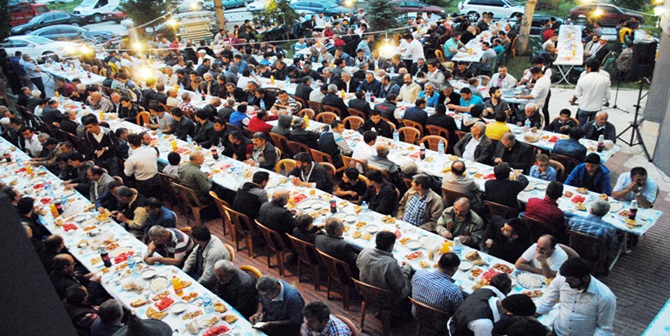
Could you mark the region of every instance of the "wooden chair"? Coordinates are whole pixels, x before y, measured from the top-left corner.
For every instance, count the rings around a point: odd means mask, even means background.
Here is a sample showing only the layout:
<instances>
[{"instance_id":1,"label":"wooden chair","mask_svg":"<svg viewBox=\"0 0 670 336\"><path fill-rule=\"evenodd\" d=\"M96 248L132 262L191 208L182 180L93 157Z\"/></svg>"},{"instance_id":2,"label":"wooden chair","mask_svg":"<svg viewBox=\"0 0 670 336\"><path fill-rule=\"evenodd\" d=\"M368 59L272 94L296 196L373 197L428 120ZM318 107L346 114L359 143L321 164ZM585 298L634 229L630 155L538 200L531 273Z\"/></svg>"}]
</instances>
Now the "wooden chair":
<instances>
[{"instance_id":1,"label":"wooden chair","mask_svg":"<svg viewBox=\"0 0 670 336\"><path fill-rule=\"evenodd\" d=\"M575 250L568 246L560 243L558 243L557 246L564 250L568 256L568 258L579 257L580 257L578 253Z\"/></svg>"},{"instance_id":2,"label":"wooden chair","mask_svg":"<svg viewBox=\"0 0 670 336\"><path fill-rule=\"evenodd\" d=\"M566 181L565 180L576 166L580 164L580 161L572 157L556 154L551 153L550 158L552 160L557 161L563 165L564 167L564 173L562 178L561 179L562 181Z\"/></svg>"},{"instance_id":3,"label":"wooden chair","mask_svg":"<svg viewBox=\"0 0 670 336\"><path fill-rule=\"evenodd\" d=\"M338 116L338 115L332 112L321 112L316 116L315 121L323 123L329 125L333 122L332 121L339 117Z\"/></svg>"},{"instance_id":4,"label":"wooden chair","mask_svg":"<svg viewBox=\"0 0 670 336\"><path fill-rule=\"evenodd\" d=\"M565 168L562 163L559 162L555 160L549 160L549 164L556 172L557 180L561 182L564 182Z\"/></svg>"},{"instance_id":5,"label":"wooden chair","mask_svg":"<svg viewBox=\"0 0 670 336\"><path fill-rule=\"evenodd\" d=\"M274 253L276 256L278 264L280 276L284 276L284 261L286 255L292 253L292 251L286 244L282 235L278 232L267 227L263 225L257 220L254 220L256 224L260 230L259 230L265 239L267 243L268 250L267 257L268 268L271 268L271 263L270 261L271 253Z\"/></svg>"},{"instance_id":6,"label":"wooden chair","mask_svg":"<svg viewBox=\"0 0 670 336\"><path fill-rule=\"evenodd\" d=\"M364 112L361 111L357 109L352 108L348 108L349 115L359 117L363 119L366 119L367 117ZM346 118L345 119L346 121Z\"/></svg>"},{"instance_id":7,"label":"wooden chair","mask_svg":"<svg viewBox=\"0 0 670 336\"><path fill-rule=\"evenodd\" d=\"M520 218L525 221L531 234L532 241L537 241L542 235L549 234L553 236L560 241L565 241L565 228L562 230L537 219L529 217L525 215Z\"/></svg>"},{"instance_id":8,"label":"wooden chair","mask_svg":"<svg viewBox=\"0 0 670 336\"><path fill-rule=\"evenodd\" d=\"M233 246L227 243L224 243L224 245L228 251L231 257L231 261L234 262L235 258L235 250Z\"/></svg>"},{"instance_id":9,"label":"wooden chair","mask_svg":"<svg viewBox=\"0 0 670 336\"><path fill-rule=\"evenodd\" d=\"M190 209L192 214L193 214L195 227L202 224L201 217L201 211L207 207L199 198L193 189L187 187L175 182L171 182L172 187L177 190L183 202L186 206L186 208ZM190 221L189 217L185 214L187 221L187 225L189 225Z\"/></svg>"},{"instance_id":10,"label":"wooden chair","mask_svg":"<svg viewBox=\"0 0 670 336\"><path fill-rule=\"evenodd\" d=\"M411 120L403 119L402 122L405 127L412 127L420 131L420 136L423 134L424 130L424 129L423 125L417 122Z\"/></svg>"},{"instance_id":11,"label":"wooden chair","mask_svg":"<svg viewBox=\"0 0 670 336\"><path fill-rule=\"evenodd\" d=\"M359 174L358 176L358 180L359 180L365 183L366 186L369 186L370 184L370 182L368 178L362 174Z\"/></svg>"},{"instance_id":12,"label":"wooden chair","mask_svg":"<svg viewBox=\"0 0 670 336\"><path fill-rule=\"evenodd\" d=\"M438 60L442 63L446 62L446 60L442 51L438 49L435 50L435 55Z\"/></svg>"},{"instance_id":13,"label":"wooden chair","mask_svg":"<svg viewBox=\"0 0 670 336\"><path fill-rule=\"evenodd\" d=\"M319 112L323 111L321 103L314 101L310 101L312 100L308 101L308 105L314 112L318 114Z\"/></svg>"},{"instance_id":14,"label":"wooden chair","mask_svg":"<svg viewBox=\"0 0 670 336\"><path fill-rule=\"evenodd\" d=\"M368 167L366 163L360 160L351 158L351 157L346 156L342 155L343 162L343 166L341 167L337 170L338 173L345 170L347 168L353 167L356 168L363 174L368 171Z\"/></svg>"},{"instance_id":15,"label":"wooden chair","mask_svg":"<svg viewBox=\"0 0 670 336\"><path fill-rule=\"evenodd\" d=\"M411 144L416 144L417 140L420 138L421 132L415 128L411 127L401 127L398 131L399 134L402 141Z\"/></svg>"},{"instance_id":16,"label":"wooden chair","mask_svg":"<svg viewBox=\"0 0 670 336\"><path fill-rule=\"evenodd\" d=\"M427 125L426 124L425 129L428 134L429 135L433 135L440 136L446 139L449 139L450 133L448 132L450 131L445 128L433 125Z\"/></svg>"},{"instance_id":17,"label":"wooden chair","mask_svg":"<svg viewBox=\"0 0 670 336\"><path fill-rule=\"evenodd\" d=\"M299 97L295 96L292 96L296 102L300 104L300 109L303 109L308 107L308 106L307 102L303 99Z\"/></svg>"},{"instance_id":18,"label":"wooden chair","mask_svg":"<svg viewBox=\"0 0 670 336\"><path fill-rule=\"evenodd\" d=\"M479 80L481 86L487 86L489 83L491 79L489 76L485 75L480 75L478 76Z\"/></svg>"},{"instance_id":19,"label":"wooden chair","mask_svg":"<svg viewBox=\"0 0 670 336\"><path fill-rule=\"evenodd\" d=\"M518 210L508 206L490 201L484 199L484 203L489 209L489 213L492 215L498 215L506 219L516 217L518 214Z\"/></svg>"},{"instance_id":20,"label":"wooden chair","mask_svg":"<svg viewBox=\"0 0 670 336\"><path fill-rule=\"evenodd\" d=\"M355 325L351 320L346 317L342 315L333 315L336 317L346 324L349 328L351 332L351 336L358 336L360 335L358 330Z\"/></svg>"},{"instance_id":21,"label":"wooden chair","mask_svg":"<svg viewBox=\"0 0 670 336\"><path fill-rule=\"evenodd\" d=\"M234 210L228 206L223 205L228 219L233 224L233 228L231 228L231 234L232 238L235 243L236 250L239 251L239 235L245 238L250 258L254 259L253 246L253 238L260 236L260 234L256 227L252 225L251 220L244 214Z\"/></svg>"},{"instance_id":22,"label":"wooden chair","mask_svg":"<svg viewBox=\"0 0 670 336\"><path fill-rule=\"evenodd\" d=\"M351 293L352 283L351 281L352 277L351 269L347 263L331 256L317 249L319 255L328 272L327 291L327 299L330 300L330 293L335 282L340 286L344 309L347 310L349 305L349 301Z\"/></svg>"},{"instance_id":23,"label":"wooden chair","mask_svg":"<svg viewBox=\"0 0 670 336\"><path fill-rule=\"evenodd\" d=\"M168 208L179 207L180 212L186 215L185 204L182 202L178 202L179 198L179 194L177 190L173 187L172 187L171 183L179 183L179 179L177 177L160 172L158 172L161 182L163 186L163 201L167 202ZM121 182L123 183L123 179Z\"/></svg>"},{"instance_id":24,"label":"wooden chair","mask_svg":"<svg viewBox=\"0 0 670 336\"><path fill-rule=\"evenodd\" d=\"M330 163L326 162L317 162L325 168L327 176L331 182L333 186L337 185L336 177L337 171L334 165ZM332 191L325 191L330 193Z\"/></svg>"},{"instance_id":25,"label":"wooden chair","mask_svg":"<svg viewBox=\"0 0 670 336\"><path fill-rule=\"evenodd\" d=\"M159 102L157 103L163 108L166 113L170 113L171 107L166 104Z\"/></svg>"},{"instance_id":26,"label":"wooden chair","mask_svg":"<svg viewBox=\"0 0 670 336\"><path fill-rule=\"evenodd\" d=\"M364 124L365 120L363 118L356 116L350 116L345 118L344 118L343 122L345 126L345 128L350 129L356 131L358 131L360 127Z\"/></svg>"},{"instance_id":27,"label":"wooden chair","mask_svg":"<svg viewBox=\"0 0 670 336\"><path fill-rule=\"evenodd\" d=\"M223 234L226 235L228 230L227 229L229 226L231 232L234 230L226 213L225 206L230 207L229 203L224 200L220 199L214 191L210 191L209 194L214 200L214 202L221 217L222 221Z\"/></svg>"},{"instance_id":28,"label":"wooden chair","mask_svg":"<svg viewBox=\"0 0 670 336\"><path fill-rule=\"evenodd\" d=\"M310 267L311 275L315 290L320 291L320 277L318 255L314 244L304 241L289 234L286 235L290 240L299 257L297 270L298 282L301 282L301 265L305 264Z\"/></svg>"},{"instance_id":29,"label":"wooden chair","mask_svg":"<svg viewBox=\"0 0 670 336\"><path fill-rule=\"evenodd\" d=\"M305 152L310 153L310 147L303 143L287 140L288 151L290 151L292 156L294 156L299 153L301 152Z\"/></svg>"},{"instance_id":30,"label":"wooden chair","mask_svg":"<svg viewBox=\"0 0 670 336\"><path fill-rule=\"evenodd\" d=\"M327 112L330 112L335 114L339 117L341 117L343 113L342 112L339 108L327 105L322 105L323 110Z\"/></svg>"},{"instance_id":31,"label":"wooden chair","mask_svg":"<svg viewBox=\"0 0 670 336\"><path fill-rule=\"evenodd\" d=\"M393 123L389 121L385 121L389 124L391 131L392 132L396 130L396 125Z\"/></svg>"},{"instance_id":32,"label":"wooden chair","mask_svg":"<svg viewBox=\"0 0 670 336\"><path fill-rule=\"evenodd\" d=\"M391 291L367 284L356 279L352 279L363 299L361 305L360 327L361 331L364 331L364 325L366 310L369 307L378 309L383 328L383 335L387 336L390 335L390 328L391 313L394 306L395 293Z\"/></svg>"},{"instance_id":33,"label":"wooden chair","mask_svg":"<svg viewBox=\"0 0 670 336\"><path fill-rule=\"evenodd\" d=\"M150 119L151 115L149 112L144 111L137 114L136 121L138 125L143 126L148 123L150 123Z\"/></svg>"},{"instance_id":34,"label":"wooden chair","mask_svg":"<svg viewBox=\"0 0 670 336\"><path fill-rule=\"evenodd\" d=\"M429 306L416 300L409 296L409 299L413 305L416 312L415 316L417 321L416 335L421 335L423 331L427 331L432 334L437 335L443 335L448 334L447 326L447 322L451 318L451 314Z\"/></svg>"},{"instance_id":35,"label":"wooden chair","mask_svg":"<svg viewBox=\"0 0 670 336\"><path fill-rule=\"evenodd\" d=\"M272 142L275 147L275 148L279 148L285 155L289 156L292 154L291 153L287 151L291 150L289 149L287 144L289 140L284 136L282 135L270 132L269 134Z\"/></svg>"},{"instance_id":36,"label":"wooden chair","mask_svg":"<svg viewBox=\"0 0 670 336\"><path fill-rule=\"evenodd\" d=\"M256 281L262 277L263 276L261 272L256 267L249 265L242 265L238 268L243 271L250 275Z\"/></svg>"},{"instance_id":37,"label":"wooden chair","mask_svg":"<svg viewBox=\"0 0 670 336\"><path fill-rule=\"evenodd\" d=\"M283 159L278 161L276 165L275 170L277 174L282 174L282 170L284 170L284 173L286 177L290 171L294 168L295 168L296 162L295 160L291 159Z\"/></svg>"},{"instance_id":38,"label":"wooden chair","mask_svg":"<svg viewBox=\"0 0 670 336\"><path fill-rule=\"evenodd\" d=\"M310 153L312 157L312 159L316 162L327 162L334 165L332 157L327 153L313 149L310 149Z\"/></svg>"},{"instance_id":39,"label":"wooden chair","mask_svg":"<svg viewBox=\"0 0 670 336\"><path fill-rule=\"evenodd\" d=\"M443 199L445 203L445 207L449 207L453 206L454 202L458 199L462 197L470 198L468 195L455 191L443 188L442 189L442 193Z\"/></svg>"},{"instance_id":40,"label":"wooden chair","mask_svg":"<svg viewBox=\"0 0 670 336\"><path fill-rule=\"evenodd\" d=\"M426 148L430 148L429 149L434 151L438 151L439 147L439 143L442 142L444 145L444 149L445 153L448 147L448 141L447 139L437 135L426 135L418 142L426 144Z\"/></svg>"},{"instance_id":41,"label":"wooden chair","mask_svg":"<svg viewBox=\"0 0 670 336\"><path fill-rule=\"evenodd\" d=\"M606 241L597 237L574 231L568 229L567 233L570 241L570 245L580 256L588 261L592 265L591 272L592 274L597 275L601 274L608 275L609 271L609 242Z\"/></svg>"},{"instance_id":42,"label":"wooden chair","mask_svg":"<svg viewBox=\"0 0 670 336\"><path fill-rule=\"evenodd\" d=\"M463 138L466 134L466 132L460 131L456 131L457 137L458 135L459 140Z\"/></svg>"},{"instance_id":43,"label":"wooden chair","mask_svg":"<svg viewBox=\"0 0 670 336\"><path fill-rule=\"evenodd\" d=\"M316 115L315 111L312 109L304 108L306 109L302 109L299 113L300 118L304 118L305 115L307 115L308 119L313 120L315 119L315 115Z\"/></svg>"}]
</instances>

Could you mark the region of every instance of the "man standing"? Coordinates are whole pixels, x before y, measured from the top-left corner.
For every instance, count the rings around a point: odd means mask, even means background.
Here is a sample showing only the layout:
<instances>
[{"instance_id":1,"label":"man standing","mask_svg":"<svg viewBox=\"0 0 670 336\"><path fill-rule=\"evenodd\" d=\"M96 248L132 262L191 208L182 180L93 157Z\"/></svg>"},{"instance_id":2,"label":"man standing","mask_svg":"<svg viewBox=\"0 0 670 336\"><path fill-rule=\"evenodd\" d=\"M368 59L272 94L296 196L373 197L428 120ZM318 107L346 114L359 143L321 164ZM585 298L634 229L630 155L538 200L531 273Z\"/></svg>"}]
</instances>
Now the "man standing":
<instances>
[{"instance_id":1,"label":"man standing","mask_svg":"<svg viewBox=\"0 0 670 336\"><path fill-rule=\"evenodd\" d=\"M42 94L41 98L45 98L45 92L46 92L42 77L42 72L41 68L36 65L28 54L22 54L24 68L26 73L30 80L37 88Z\"/></svg>"},{"instance_id":2,"label":"man standing","mask_svg":"<svg viewBox=\"0 0 670 336\"><path fill-rule=\"evenodd\" d=\"M133 151L133 154L129 156L125 163L124 174L129 177L134 177L137 190L143 195L147 197L156 197L160 199L162 194L160 177L158 173L157 163L158 155L155 148L142 146L142 138L136 134L129 134L128 139L129 145Z\"/></svg>"},{"instance_id":3,"label":"man standing","mask_svg":"<svg viewBox=\"0 0 670 336\"><path fill-rule=\"evenodd\" d=\"M113 131L106 127L102 127L99 125L97 117L93 114L90 114L83 118L82 122L85 126L87 131L85 137L91 151L89 154L97 165L106 169L111 176L117 176L119 173L119 169L116 155L116 148L118 144L118 141Z\"/></svg>"},{"instance_id":4,"label":"man standing","mask_svg":"<svg viewBox=\"0 0 670 336\"><path fill-rule=\"evenodd\" d=\"M535 83L531 92L527 95L515 95L515 98L520 99L527 99L536 104L538 110L543 110L546 101L549 94L551 83L550 76L545 75L540 67L534 65L530 70L531 76ZM545 114L545 118L549 117Z\"/></svg>"},{"instance_id":5,"label":"man standing","mask_svg":"<svg viewBox=\"0 0 670 336\"><path fill-rule=\"evenodd\" d=\"M594 152L586 156L585 162L583 162L576 166L567 178L564 184L580 188L585 188L593 192L611 195L612 189L610 182L609 169L602 164L600 156Z\"/></svg>"},{"instance_id":6,"label":"man standing","mask_svg":"<svg viewBox=\"0 0 670 336\"><path fill-rule=\"evenodd\" d=\"M447 313L451 315L457 310L464 300L462 291L452 278L458 269L461 262L458 256L453 253L446 253L441 256L437 264L437 269L433 270L420 270L416 272L411 281L412 286L412 298L431 307ZM446 333L447 331L447 321L434 321L436 327ZM414 306L412 308L412 314L417 318L417 313Z\"/></svg>"},{"instance_id":7,"label":"man standing","mask_svg":"<svg viewBox=\"0 0 670 336\"><path fill-rule=\"evenodd\" d=\"M639 206L643 208L651 208L655 202L658 192L658 185L653 179L649 178L646 169L642 167L635 167L628 173L624 173L620 175L612 192L612 196L618 200L629 202L633 200L637 200Z\"/></svg>"},{"instance_id":8,"label":"man standing","mask_svg":"<svg viewBox=\"0 0 670 336\"><path fill-rule=\"evenodd\" d=\"M541 315L549 313L558 301L561 301L558 316L553 326L554 332L560 336L575 335L579 336L596 335L614 335L613 321L616 309L616 297L607 286L590 274L591 268L590 263L581 258L570 258L560 268L560 276L553 280L538 303L537 313Z\"/></svg>"},{"instance_id":9,"label":"man standing","mask_svg":"<svg viewBox=\"0 0 670 336\"><path fill-rule=\"evenodd\" d=\"M321 165L312 161L310 154L303 152L295 155L294 159L296 162L295 168L289 172L288 176L292 183L296 186L321 189L321 191L332 192L332 183L326 172L324 167Z\"/></svg>"},{"instance_id":10,"label":"man standing","mask_svg":"<svg viewBox=\"0 0 670 336\"><path fill-rule=\"evenodd\" d=\"M180 165L178 172L178 176L181 184L189 188L193 189L198 196L201 202L206 203L210 203L212 199L209 193L212 187L212 179L200 169L205 160L204 154L200 151L195 151L190 154L188 163Z\"/></svg>"},{"instance_id":11,"label":"man standing","mask_svg":"<svg viewBox=\"0 0 670 336\"><path fill-rule=\"evenodd\" d=\"M470 201L467 197L460 197L454 202L453 206L446 209L442 213L436 224L436 232L440 235L448 239L454 239L456 236L464 244L476 249L478 248L484 233L484 221L475 212L471 210Z\"/></svg>"},{"instance_id":12,"label":"man standing","mask_svg":"<svg viewBox=\"0 0 670 336\"><path fill-rule=\"evenodd\" d=\"M609 78L599 73L600 62L596 60L589 60L586 65L586 74L579 79L576 86L574 95L569 102L574 105L576 100L580 98L579 107L577 113L577 117L580 125L584 125L595 117L597 112L602 110L604 100L607 107L609 105L610 93L610 87L611 83Z\"/></svg>"},{"instance_id":13,"label":"man standing","mask_svg":"<svg viewBox=\"0 0 670 336\"><path fill-rule=\"evenodd\" d=\"M183 271L203 285L208 286L214 283L216 276L214 273L214 264L220 260L230 260L231 256L224 244L219 238L211 234L206 224L194 227L190 236L195 243L195 247L186 260L183 269Z\"/></svg>"},{"instance_id":14,"label":"man standing","mask_svg":"<svg viewBox=\"0 0 670 336\"><path fill-rule=\"evenodd\" d=\"M235 266L232 262L227 259L222 259L215 262L213 270L216 278L216 282L213 286L213 291L220 298L230 305L246 318L249 318L256 311L258 304L258 294L255 281L249 274Z\"/></svg>"},{"instance_id":15,"label":"man standing","mask_svg":"<svg viewBox=\"0 0 670 336\"><path fill-rule=\"evenodd\" d=\"M354 278L358 278L359 272L356 262L360 250L356 249L351 245L344 241L343 237L344 231L344 226L341 220L335 217L331 217L326 222L325 228L327 235L320 234L315 237L315 245L318 250L331 256L348 264Z\"/></svg>"},{"instance_id":16,"label":"man standing","mask_svg":"<svg viewBox=\"0 0 670 336\"><path fill-rule=\"evenodd\" d=\"M260 296L256 312L248 320L253 324L260 322L265 322L258 328L269 336L300 335L300 328L303 323L303 315L304 301L300 293L293 287L284 281L270 276L263 276L257 281L256 288ZM248 298L250 301L254 298Z\"/></svg>"},{"instance_id":17,"label":"man standing","mask_svg":"<svg viewBox=\"0 0 670 336\"><path fill-rule=\"evenodd\" d=\"M109 184L116 180L105 171L99 167L94 166L87 170L87 174L92 183L90 186L89 200L94 204L95 200L104 194L109 190Z\"/></svg>"},{"instance_id":18,"label":"man standing","mask_svg":"<svg viewBox=\"0 0 670 336\"><path fill-rule=\"evenodd\" d=\"M472 126L471 131L460 139L454 147L454 154L467 160L474 161L485 164L489 164L493 155L493 143L485 134L487 126L484 122L477 122Z\"/></svg>"}]
</instances>

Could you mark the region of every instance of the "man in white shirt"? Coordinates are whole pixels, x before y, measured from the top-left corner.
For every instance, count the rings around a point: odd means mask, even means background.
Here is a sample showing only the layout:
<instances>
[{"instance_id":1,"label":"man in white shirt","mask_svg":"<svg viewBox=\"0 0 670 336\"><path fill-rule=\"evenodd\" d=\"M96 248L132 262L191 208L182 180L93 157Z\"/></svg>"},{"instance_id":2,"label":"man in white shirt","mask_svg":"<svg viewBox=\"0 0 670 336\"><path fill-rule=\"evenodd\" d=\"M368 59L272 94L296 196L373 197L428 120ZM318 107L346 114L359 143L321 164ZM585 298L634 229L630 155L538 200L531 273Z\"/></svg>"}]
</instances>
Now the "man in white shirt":
<instances>
[{"instance_id":1,"label":"man in white shirt","mask_svg":"<svg viewBox=\"0 0 670 336\"><path fill-rule=\"evenodd\" d=\"M559 246L557 246L557 239L550 235L544 235L539 238L536 244L531 245L522 255L517 261L515 265L517 269L543 275L548 278L552 278L556 276L556 272L560 269L561 265L568 259L567 253Z\"/></svg>"},{"instance_id":2,"label":"man in white shirt","mask_svg":"<svg viewBox=\"0 0 670 336\"><path fill-rule=\"evenodd\" d=\"M600 62L597 60L589 60L586 65L586 74L578 80L575 90L575 94L569 102L574 105L576 99L580 99L579 107L577 113L577 117L580 125L586 124L589 120L594 119L596 113L602 110L604 101L606 107L610 98L610 87L611 83L609 78L604 76L599 73Z\"/></svg>"},{"instance_id":3,"label":"man in white shirt","mask_svg":"<svg viewBox=\"0 0 670 336\"><path fill-rule=\"evenodd\" d=\"M128 135L128 143L133 152L125 162L124 174L129 177L134 176L136 181L136 187L137 191L146 197L154 197L161 198L161 181L159 176L157 167L158 153L156 149L152 147L146 147L142 146L142 136L135 134Z\"/></svg>"},{"instance_id":4,"label":"man in white shirt","mask_svg":"<svg viewBox=\"0 0 670 336\"><path fill-rule=\"evenodd\" d=\"M367 164L369 158L376 154L376 150L375 146L377 135L377 133L373 131L366 131L363 135L363 141L361 141L354 147L352 158L365 162Z\"/></svg>"},{"instance_id":5,"label":"man in white shirt","mask_svg":"<svg viewBox=\"0 0 670 336\"><path fill-rule=\"evenodd\" d=\"M532 78L536 81L534 86L530 94L526 95L516 95L515 97L518 99L529 99L533 104L534 102L540 111L543 108L549 92L551 84L550 76L545 75L540 67L533 66L530 71Z\"/></svg>"},{"instance_id":6,"label":"man in white shirt","mask_svg":"<svg viewBox=\"0 0 670 336\"><path fill-rule=\"evenodd\" d=\"M614 335L613 322L616 310L616 297L608 287L590 274L591 268L589 262L581 258L577 257L568 260L561 266L559 274L551 283L538 303L537 313L541 315L549 313L560 298L559 314L553 325L554 333L559 336L603 336Z\"/></svg>"},{"instance_id":7,"label":"man in white shirt","mask_svg":"<svg viewBox=\"0 0 670 336\"><path fill-rule=\"evenodd\" d=\"M508 70L506 66L500 66L498 69L498 73L494 73L486 87L496 86L504 90L512 88L516 86L517 80L512 75L508 74Z\"/></svg>"},{"instance_id":8,"label":"man in white shirt","mask_svg":"<svg viewBox=\"0 0 670 336\"><path fill-rule=\"evenodd\" d=\"M411 64L417 62L419 58L425 59L423 47L420 41L414 38L411 34L407 33L403 37L406 42L405 44L401 44L400 48L401 56L403 60L411 60L411 63L407 64L408 68L411 68Z\"/></svg>"},{"instance_id":9,"label":"man in white shirt","mask_svg":"<svg viewBox=\"0 0 670 336\"><path fill-rule=\"evenodd\" d=\"M405 83L400 89L397 99L404 102L411 104L415 103L416 99L421 91L421 86L415 83L412 78L411 74L405 74L403 78Z\"/></svg>"},{"instance_id":10,"label":"man in white shirt","mask_svg":"<svg viewBox=\"0 0 670 336\"><path fill-rule=\"evenodd\" d=\"M42 151L43 147L38 138L38 137L33 128L24 126L20 130L25 142L24 147L25 151L33 158L39 157Z\"/></svg>"},{"instance_id":11,"label":"man in white shirt","mask_svg":"<svg viewBox=\"0 0 670 336\"><path fill-rule=\"evenodd\" d=\"M434 87L436 92L442 91L441 90L445 80L444 74L438 69L439 63L438 61L435 61L428 63L427 68L428 68L428 72L426 76L427 81L431 83Z\"/></svg>"}]
</instances>

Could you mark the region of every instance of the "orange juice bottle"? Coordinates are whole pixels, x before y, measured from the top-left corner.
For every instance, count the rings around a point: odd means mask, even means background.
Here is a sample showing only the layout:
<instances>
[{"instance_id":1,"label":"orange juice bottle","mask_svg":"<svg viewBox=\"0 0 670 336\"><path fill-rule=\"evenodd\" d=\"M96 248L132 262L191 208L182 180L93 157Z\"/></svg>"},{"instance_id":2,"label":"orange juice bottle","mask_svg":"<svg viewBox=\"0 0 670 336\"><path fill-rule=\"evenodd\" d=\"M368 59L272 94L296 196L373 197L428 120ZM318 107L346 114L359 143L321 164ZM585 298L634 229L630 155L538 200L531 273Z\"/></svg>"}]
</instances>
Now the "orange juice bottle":
<instances>
[{"instance_id":1,"label":"orange juice bottle","mask_svg":"<svg viewBox=\"0 0 670 336\"><path fill-rule=\"evenodd\" d=\"M445 254L450 252L449 242L448 241L444 241L446 242L443 242L441 250L442 254Z\"/></svg>"},{"instance_id":2,"label":"orange juice bottle","mask_svg":"<svg viewBox=\"0 0 670 336\"><path fill-rule=\"evenodd\" d=\"M99 113L100 119L100 121L104 121L105 119L104 111L101 110Z\"/></svg>"},{"instance_id":3,"label":"orange juice bottle","mask_svg":"<svg viewBox=\"0 0 670 336\"><path fill-rule=\"evenodd\" d=\"M51 213L54 218L58 217L59 215L58 211L55 205L53 203L49 205L49 206Z\"/></svg>"},{"instance_id":4,"label":"orange juice bottle","mask_svg":"<svg viewBox=\"0 0 670 336\"><path fill-rule=\"evenodd\" d=\"M174 91L178 92L179 90L179 86L180 85L176 84L174 86Z\"/></svg>"},{"instance_id":5,"label":"orange juice bottle","mask_svg":"<svg viewBox=\"0 0 670 336\"><path fill-rule=\"evenodd\" d=\"M26 165L26 172L28 175L32 175L33 173L33 171L31 165Z\"/></svg>"},{"instance_id":6,"label":"orange juice bottle","mask_svg":"<svg viewBox=\"0 0 670 336\"><path fill-rule=\"evenodd\" d=\"M172 140L170 143L171 143L172 149L173 151L177 151L178 148L176 140Z\"/></svg>"},{"instance_id":7,"label":"orange juice bottle","mask_svg":"<svg viewBox=\"0 0 670 336\"><path fill-rule=\"evenodd\" d=\"M180 280L175 276L174 276L171 281L173 286L174 291L176 295L182 295L183 293L182 286Z\"/></svg>"}]
</instances>

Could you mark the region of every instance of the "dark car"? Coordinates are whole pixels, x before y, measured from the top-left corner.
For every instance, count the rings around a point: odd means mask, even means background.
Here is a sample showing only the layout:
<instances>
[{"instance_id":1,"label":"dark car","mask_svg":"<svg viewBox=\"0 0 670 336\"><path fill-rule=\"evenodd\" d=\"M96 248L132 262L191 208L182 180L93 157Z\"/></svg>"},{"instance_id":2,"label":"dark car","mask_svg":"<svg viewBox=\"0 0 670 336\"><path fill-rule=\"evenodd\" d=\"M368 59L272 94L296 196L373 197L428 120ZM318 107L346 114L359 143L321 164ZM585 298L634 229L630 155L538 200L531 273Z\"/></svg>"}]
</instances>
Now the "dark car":
<instances>
[{"instance_id":1,"label":"dark car","mask_svg":"<svg viewBox=\"0 0 670 336\"><path fill-rule=\"evenodd\" d=\"M412 0L398 0L390 2L394 4L397 10L403 13L419 13L417 12L426 13L430 13L437 14L443 16L445 15L445 11L443 7L428 5L418 1Z\"/></svg>"},{"instance_id":2,"label":"dark car","mask_svg":"<svg viewBox=\"0 0 670 336\"><path fill-rule=\"evenodd\" d=\"M30 35L38 36L47 38L58 41L79 41L83 40L87 41L100 42L113 38L114 34L108 31L100 31L98 30L92 31L85 28L77 27L66 25L57 25L55 26L45 27L30 33Z\"/></svg>"},{"instance_id":3,"label":"dark car","mask_svg":"<svg viewBox=\"0 0 670 336\"><path fill-rule=\"evenodd\" d=\"M29 33L40 28L56 25L65 24L73 26L82 26L87 24L87 21L84 17L64 12L51 12L39 15L34 17L26 24L17 26L11 29L12 35L20 35Z\"/></svg>"},{"instance_id":4,"label":"dark car","mask_svg":"<svg viewBox=\"0 0 670 336\"><path fill-rule=\"evenodd\" d=\"M600 23L603 27L607 26L612 27L616 26L622 20L629 20L634 17L638 22L642 23L644 19L642 15L636 13L625 11L618 7L610 4L592 3L593 4L588 4L577 6L571 9L570 14L570 19L573 21L579 21L581 16L583 19L592 18Z\"/></svg>"},{"instance_id":5,"label":"dark car","mask_svg":"<svg viewBox=\"0 0 670 336\"><path fill-rule=\"evenodd\" d=\"M560 18L551 15L538 13L533 15L533 19L531 25L531 29L530 36L541 36L544 31L544 27L546 22L550 20L552 17L555 18L559 25L559 26L563 24L564 20ZM510 23L517 22L515 18L509 20Z\"/></svg>"},{"instance_id":6,"label":"dark car","mask_svg":"<svg viewBox=\"0 0 670 336\"><path fill-rule=\"evenodd\" d=\"M327 1L296 1L298 2L291 3L290 7L297 11L311 11L317 13L323 13L326 15L334 15L342 13L353 12L353 9L340 6L333 2Z\"/></svg>"}]
</instances>

